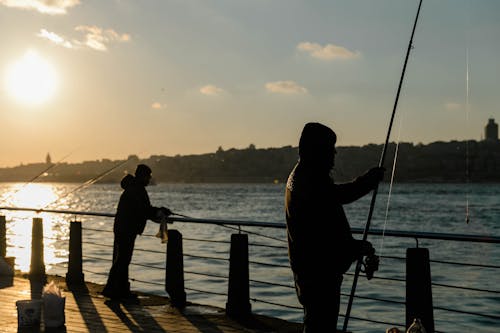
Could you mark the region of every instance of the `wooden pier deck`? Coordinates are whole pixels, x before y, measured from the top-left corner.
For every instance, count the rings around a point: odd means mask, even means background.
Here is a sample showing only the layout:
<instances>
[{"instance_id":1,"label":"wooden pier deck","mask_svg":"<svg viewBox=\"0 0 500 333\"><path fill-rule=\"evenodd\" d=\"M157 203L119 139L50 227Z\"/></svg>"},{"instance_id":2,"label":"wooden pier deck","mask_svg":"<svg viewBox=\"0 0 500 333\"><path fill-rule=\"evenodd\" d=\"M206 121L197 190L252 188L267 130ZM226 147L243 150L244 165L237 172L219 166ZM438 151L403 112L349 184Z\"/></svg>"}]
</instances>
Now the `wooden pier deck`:
<instances>
[{"instance_id":1,"label":"wooden pier deck","mask_svg":"<svg viewBox=\"0 0 500 333\"><path fill-rule=\"evenodd\" d=\"M249 318L238 320L228 317L223 309L189 303L182 311L171 306L168 298L145 294L139 294L140 304L128 305L109 301L99 294L103 286L89 283L77 289L69 290L63 278L58 276L48 276L47 281L55 280L66 298L65 313L65 326L57 329L44 327L42 314L42 322L39 328L18 329L16 301L40 298L43 285L34 281L30 281L26 275L16 274L13 278L9 278L0 276L0 332L79 332L118 332L122 333L129 332L181 332L185 333L198 332L204 333L269 332L285 333L300 332L300 325L277 319L257 315L253 315Z\"/></svg>"}]
</instances>

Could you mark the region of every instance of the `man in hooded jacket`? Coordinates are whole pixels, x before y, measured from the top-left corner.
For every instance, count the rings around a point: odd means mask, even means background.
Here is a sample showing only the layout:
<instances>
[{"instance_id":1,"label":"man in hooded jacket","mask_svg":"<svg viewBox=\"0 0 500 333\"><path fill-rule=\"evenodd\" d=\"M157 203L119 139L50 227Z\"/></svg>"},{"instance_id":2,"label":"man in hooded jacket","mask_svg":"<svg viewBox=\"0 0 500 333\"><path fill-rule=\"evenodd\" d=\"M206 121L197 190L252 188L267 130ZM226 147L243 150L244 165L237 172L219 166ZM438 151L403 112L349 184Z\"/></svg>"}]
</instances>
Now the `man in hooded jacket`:
<instances>
[{"instance_id":1,"label":"man in hooded jacket","mask_svg":"<svg viewBox=\"0 0 500 333\"><path fill-rule=\"evenodd\" d=\"M294 278L298 299L304 310L303 333L328 332L335 332L336 328L340 303L340 292L343 275L350 267L353 262L365 255L375 254L371 242L356 240L352 237L350 226L342 206L356 200L370 192L383 178L384 168L374 167L364 175L351 182L343 184L335 184L329 173L334 165L336 136L333 130L321 123L308 123L304 126L299 143L299 161L290 174L287 182L285 194L285 206L289 259Z\"/></svg>"},{"instance_id":2,"label":"man in hooded jacket","mask_svg":"<svg viewBox=\"0 0 500 333\"><path fill-rule=\"evenodd\" d=\"M136 237L144 231L147 220L158 221L159 216L162 214L167 216L173 213L167 208L163 207L159 208L151 205L149 197L145 187L150 183L152 170L146 165L139 164L136 169L135 176L127 175L121 180L121 186L124 190L121 195L118 205L113 228L114 236L113 263L109 273L107 282L102 294L113 299L126 300L134 299L135 295L131 293L129 279L129 265L131 261Z\"/></svg>"}]
</instances>

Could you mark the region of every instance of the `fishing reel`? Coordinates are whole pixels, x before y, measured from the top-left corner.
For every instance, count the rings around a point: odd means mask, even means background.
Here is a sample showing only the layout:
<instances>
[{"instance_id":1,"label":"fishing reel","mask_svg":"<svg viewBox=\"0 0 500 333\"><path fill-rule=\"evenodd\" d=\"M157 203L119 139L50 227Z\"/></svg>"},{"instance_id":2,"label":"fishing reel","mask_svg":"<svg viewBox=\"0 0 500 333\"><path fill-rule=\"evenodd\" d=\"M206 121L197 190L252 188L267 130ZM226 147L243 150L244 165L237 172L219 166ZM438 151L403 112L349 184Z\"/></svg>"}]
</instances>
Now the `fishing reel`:
<instances>
[{"instance_id":1,"label":"fishing reel","mask_svg":"<svg viewBox=\"0 0 500 333\"><path fill-rule=\"evenodd\" d=\"M374 272L378 270L379 266L379 256L378 256L373 253L365 257L365 258L362 263L364 269L361 269L361 272L365 273L368 280L372 279L374 275Z\"/></svg>"}]
</instances>

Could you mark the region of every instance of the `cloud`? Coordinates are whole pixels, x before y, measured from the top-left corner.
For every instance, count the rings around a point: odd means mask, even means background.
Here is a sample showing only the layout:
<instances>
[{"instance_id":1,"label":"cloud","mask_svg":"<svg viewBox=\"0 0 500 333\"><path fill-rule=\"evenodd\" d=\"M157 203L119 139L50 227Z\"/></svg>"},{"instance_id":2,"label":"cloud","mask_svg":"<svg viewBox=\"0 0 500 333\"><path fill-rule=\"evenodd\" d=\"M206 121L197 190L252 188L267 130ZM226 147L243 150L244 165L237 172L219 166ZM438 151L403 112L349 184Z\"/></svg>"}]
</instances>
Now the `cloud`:
<instances>
[{"instance_id":1,"label":"cloud","mask_svg":"<svg viewBox=\"0 0 500 333\"><path fill-rule=\"evenodd\" d=\"M45 29L41 29L37 36L48 40L51 42L64 47L74 49L86 47L99 51L107 51L107 44L114 42L127 42L131 40L130 34L120 34L112 29L104 29L94 26L77 26L74 30L85 33L84 39L80 40L75 39L70 41L56 33L48 31Z\"/></svg>"},{"instance_id":2,"label":"cloud","mask_svg":"<svg viewBox=\"0 0 500 333\"><path fill-rule=\"evenodd\" d=\"M345 60L357 58L361 55L359 51L354 52L347 49L343 47L332 44L328 44L322 47L319 43L302 42L297 45L297 49L309 53L312 57L324 60L336 60L341 59Z\"/></svg>"},{"instance_id":3,"label":"cloud","mask_svg":"<svg viewBox=\"0 0 500 333\"><path fill-rule=\"evenodd\" d=\"M85 33L85 40L81 43L86 46L93 49L100 51L107 51L107 44L114 42L127 42L131 40L130 35L126 34L120 34L115 31L111 29L103 29L96 26L76 26L75 30Z\"/></svg>"},{"instance_id":4,"label":"cloud","mask_svg":"<svg viewBox=\"0 0 500 333\"><path fill-rule=\"evenodd\" d=\"M218 96L226 92L221 88L217 87L214 85L207 85L200 88L200 93L201 93L208 96Z\"/></svg>"},{"instance_id":5,"label":"cloud","mask_svg":"<svg viewBox=\"0 0 500 333\"><path fill-rule=\"evenodd\" d=\"M448 102L444 104L446 105L445 106L446 110L453 111L461 110L462 109L462 105L460 103Z\"/></svg>"},{"instance_id":6,"label":"cloud","mask_svg":"<svg viewBox=\"0 0 500 333\"><path fill-rule=\"evenodd\" d=\"M166 108L166 104L162 104L158 102L154 102L153 104L152 102L151 108L157 110L164 109Z\"/></svg>"},{"instance_id":7,"label":"cloud","mask_svg":"<svg viewBox=\"0 0 500 333\"><path fill-rule=\"evenodd\" d=\"M64 38L55 33L47 31L48 30L42 29L41 29L39 33L36 35L39 37L44 38L58 45L68 48L72 48L74 47L72 43Z\"/></svg>"},{"instance_id":8,"label":"cloud","mask_svg":"<svg viewBox=\"0 0 500 333\"><path fill-rule=\"evenodd\" d=\"M305 94L308 92L306 88L299 85L296 82L292 81L275 81L277 82L272 82L266 83L265 87L268 91L273 93L290 94Z\"/></svg>"},{"instance_id":9,"label":"cloud","mask_svg":"<svg viewBox=\"0 0 500 333\"><path fill-rule=\"evenodd\" d=\"M17 8L28 10L35 10L39 12L44 14L59 15L67 13L67 9L77 5L81 2L78 0L0 0L0 4L8 7Z\"/></svg>"}]
</instances>

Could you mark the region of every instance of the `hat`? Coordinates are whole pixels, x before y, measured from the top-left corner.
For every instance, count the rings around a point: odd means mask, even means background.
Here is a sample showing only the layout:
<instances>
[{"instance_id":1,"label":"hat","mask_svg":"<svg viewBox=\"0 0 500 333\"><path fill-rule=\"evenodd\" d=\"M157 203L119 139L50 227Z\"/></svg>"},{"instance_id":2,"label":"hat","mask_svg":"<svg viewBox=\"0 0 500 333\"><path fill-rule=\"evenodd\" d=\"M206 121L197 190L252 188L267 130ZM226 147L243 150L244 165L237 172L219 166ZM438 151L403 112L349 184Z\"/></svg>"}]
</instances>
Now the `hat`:
<instances>
[{"instance_id":1,"label":"hat","mask_svg":"<svg viewBox=\"0 0 500 333\"><path fill-rule=\"evenodd\" d=\"M139 164L136 169L135 174L136 176L151 175L152 171L151 168L144 164Z\"/></svg>"}]
</instances>

